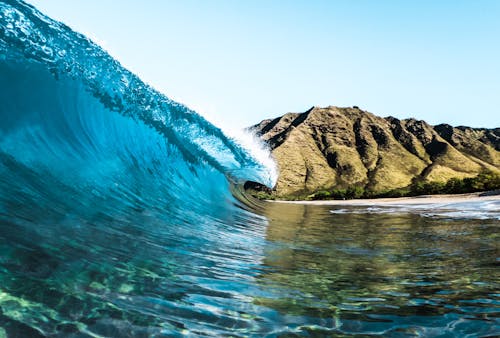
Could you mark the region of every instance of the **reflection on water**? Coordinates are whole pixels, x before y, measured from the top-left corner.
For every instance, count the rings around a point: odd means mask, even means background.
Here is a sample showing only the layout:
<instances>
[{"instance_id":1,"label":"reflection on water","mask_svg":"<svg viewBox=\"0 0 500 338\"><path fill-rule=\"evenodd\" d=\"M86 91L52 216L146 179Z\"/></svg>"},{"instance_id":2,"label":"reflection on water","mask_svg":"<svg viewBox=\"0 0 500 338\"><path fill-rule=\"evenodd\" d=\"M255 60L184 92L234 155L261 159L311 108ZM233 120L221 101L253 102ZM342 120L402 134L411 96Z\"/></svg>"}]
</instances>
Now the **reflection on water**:
<instances>
[{"instance_id":1,"label":"reflection on water","mask_svg":"<svg viewBox=\"0 0 500 338\"><path fill-rule=\"evenodd\" d=\"M270 203L262 207L267 220L240 209L228 211L225 218L198 217L194 219L162 220L162 215L143 211L130 211L127 219L118 220L103 214L93 220L57 220L49 218L35 227L29 221L10 223L4 219L0 228L0 336L106 337L193 336L257 336L283 337L306 336L381 335L386 337L429 336L494 336L500 334L498 220L432 218L413 213L364 213L362 207L347 208L353 212L332 213L335 207Z\"/></svg>"},{"instance_id":2,"label":"reflection on water","mask_svg":"<svg viewBox=\"0 0 500 338\"><path fill-rule=\"evenodd\" d=\"M415 213L363 213L362 207L346 209L353 212L332 213L337 207L271 203L266 212L269 222L266 237L270 243L267 247L264 262L267 272L257 277L261 288L276 290L275 296L258 298L254 302L278 310L282 313L295 316L293 328L298 333L322 334L339 333L382 334L386 336L430 336L444 334L460 336L471 334L479 336L500 334L499 253L498 220L472 220L423 217Z\"/></svg>"}]
</instances>

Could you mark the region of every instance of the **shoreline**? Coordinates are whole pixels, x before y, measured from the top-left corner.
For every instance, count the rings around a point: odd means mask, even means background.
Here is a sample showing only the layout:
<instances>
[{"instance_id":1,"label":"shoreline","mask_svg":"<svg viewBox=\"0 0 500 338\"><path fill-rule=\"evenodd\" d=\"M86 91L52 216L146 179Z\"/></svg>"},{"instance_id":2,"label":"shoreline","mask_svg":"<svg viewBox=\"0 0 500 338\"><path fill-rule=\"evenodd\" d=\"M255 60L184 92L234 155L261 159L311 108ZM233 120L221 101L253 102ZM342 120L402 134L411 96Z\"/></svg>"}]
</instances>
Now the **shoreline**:
<instances>
[{"instance_id":1,"label":"shoreline","mask_svg":"<svg viewBox=\"0 0 500 338\"><path fill-rule=\"evenodd\" d=\"M387 205L435 204L447 204L463 202L497 201L500 201L500 191L494 191L492 192L481 192L462 194L425 195L408 197L384 198L361 199L341 200L314 200L310 201L302 200L297 201L277 200L266 200L267 202L315 205L349 205L354 206Z\"/></svg>"}]
</instances>

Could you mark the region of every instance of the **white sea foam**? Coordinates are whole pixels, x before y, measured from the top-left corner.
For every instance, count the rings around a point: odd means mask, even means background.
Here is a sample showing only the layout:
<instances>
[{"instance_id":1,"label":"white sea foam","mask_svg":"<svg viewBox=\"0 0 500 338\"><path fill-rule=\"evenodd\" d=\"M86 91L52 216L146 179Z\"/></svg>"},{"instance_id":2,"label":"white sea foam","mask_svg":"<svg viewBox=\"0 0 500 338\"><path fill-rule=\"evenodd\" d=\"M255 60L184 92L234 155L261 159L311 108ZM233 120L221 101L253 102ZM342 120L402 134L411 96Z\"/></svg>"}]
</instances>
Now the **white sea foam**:
<instances>
[{"instance_id":1,"label":"white sea foam","mask_svg":"<svg viewBox=\"0 0 500 338\"><path fill-rule=\"evenodd\" d=\"M498 200L474 201L468 201L452 203L442 203L430 204L426 203L420 204L386 204L382 206L368 206L358 205L349 209L343 208L330 210L330 213L335 214L357 213L358 214L384 214L407 213L418 214L424 217L434 217L460 219L495 219L500 220L500 199Z\"/></svg>"},{"instance_id":2,"label":"white sea foam","mask_svg":"<svg viewBox=\"0 0 500 338\"><path fill-rule=\"evenodd\" d=\"M262 165L265 172L263 173L265 181L263 183L273 188L277 181L278 175L278 169L276 161L272 156L271 152L268 146L254 134L245 129L230 129L223 132L249 152L258 163Z\"/></svg>"}]
</instances>

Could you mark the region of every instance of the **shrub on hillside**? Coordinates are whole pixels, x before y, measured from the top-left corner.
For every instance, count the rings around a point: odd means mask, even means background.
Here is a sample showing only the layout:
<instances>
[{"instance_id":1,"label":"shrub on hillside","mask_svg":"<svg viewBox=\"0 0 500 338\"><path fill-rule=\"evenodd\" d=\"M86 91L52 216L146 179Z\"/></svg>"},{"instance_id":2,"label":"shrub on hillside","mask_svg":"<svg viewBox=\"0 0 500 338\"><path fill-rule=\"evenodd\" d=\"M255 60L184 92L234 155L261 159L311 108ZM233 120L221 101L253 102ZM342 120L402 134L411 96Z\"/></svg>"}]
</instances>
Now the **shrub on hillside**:
<instances>
[{"instance_id":1,"label":"shrub on hillside","mask_svg":"<svg viewBox=\"0 0 500 338\"><path fill-rule=\"evenodd\" d=\"M400 197L424 195L445 194L457 194L500 189L500 174L489 172L479 174L475 177L462 179L456 178L452 178L446 182L432 181L419 181L413 182L409 187L394 189L389 191L376 193L359 186L353 186L346 189L342 189L322 190L308 196L311 200L340 199L375 198L380 197Z\"/></svg>"}]
</instances>

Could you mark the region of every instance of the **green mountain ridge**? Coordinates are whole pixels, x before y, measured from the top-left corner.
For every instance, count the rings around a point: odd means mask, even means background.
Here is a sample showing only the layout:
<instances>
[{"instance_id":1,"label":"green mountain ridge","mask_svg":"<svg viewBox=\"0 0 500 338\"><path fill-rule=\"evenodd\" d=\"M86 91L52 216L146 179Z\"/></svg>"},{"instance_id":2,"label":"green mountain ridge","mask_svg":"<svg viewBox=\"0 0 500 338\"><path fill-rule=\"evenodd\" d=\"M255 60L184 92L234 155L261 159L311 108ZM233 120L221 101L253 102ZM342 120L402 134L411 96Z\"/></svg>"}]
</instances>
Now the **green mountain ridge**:
<instances>
[{"instance_id":1,"label":"green mountain ridge","mask_svg":"<svg viewBox=\"0 0 500 338\"><path fill-rule=\"evenodd\" d=\"M249 129L268 144L278 165L280 174L274 190L275 196L284 198L309 194L326 189L341 189L356 186L375 193L379 193L408 186L417 180L431 182L439 181L444 182L452 178L460 178L473 177L483 172L500 173L500 128L489 129L460 126L456 128L446 124L433 126L423 121L411 118L401 120L394 117L383 118L355 107L347 108L329 106L324 108L314 107L303 113L288 113L277 118L264 120Z\"/></svg>"}]
</instances>

